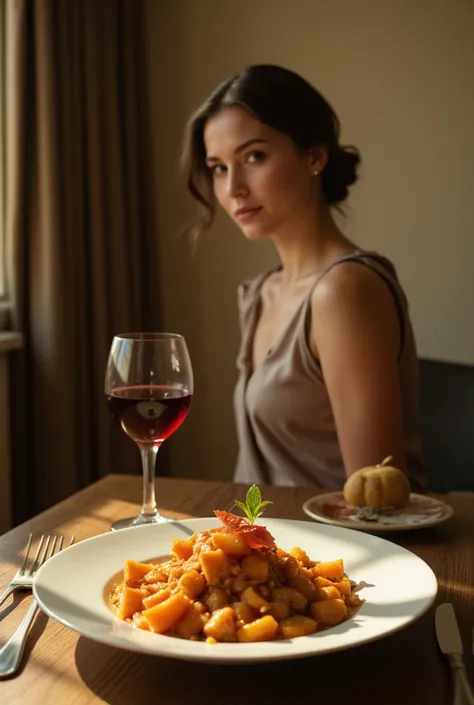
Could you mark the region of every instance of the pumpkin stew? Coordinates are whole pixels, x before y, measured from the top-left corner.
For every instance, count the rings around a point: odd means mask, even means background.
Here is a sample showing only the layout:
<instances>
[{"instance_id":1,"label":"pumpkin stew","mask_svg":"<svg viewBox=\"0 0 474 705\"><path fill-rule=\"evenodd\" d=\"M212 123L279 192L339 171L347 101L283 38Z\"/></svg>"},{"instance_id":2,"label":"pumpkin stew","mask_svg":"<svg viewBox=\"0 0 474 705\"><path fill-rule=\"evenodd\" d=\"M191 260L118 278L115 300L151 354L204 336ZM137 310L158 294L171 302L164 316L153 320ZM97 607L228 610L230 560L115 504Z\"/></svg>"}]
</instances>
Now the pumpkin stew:
<instances>
[{"instance_id":1,"label":"pumpkin stew","mask_svg":"<svg viewBox=\"0 0 474 705\"><path fill-rule=\"evenodd\" d=\"M209 642L253 642L292 638L311 634L336 625L351 617L363 601L354 592L355 585L345 573L342 558L327 563L313 560L300 548L296 547L287 552L276 546L273 537L265 528L229 513L216 511L223 525L208 531L197 532L188 539L174 539L170 559L160 564L143 563L128 559L125 565L123 580L111 591L108 601L117 617L145 630L174 637Z\"/></svg>"}]
</instances>

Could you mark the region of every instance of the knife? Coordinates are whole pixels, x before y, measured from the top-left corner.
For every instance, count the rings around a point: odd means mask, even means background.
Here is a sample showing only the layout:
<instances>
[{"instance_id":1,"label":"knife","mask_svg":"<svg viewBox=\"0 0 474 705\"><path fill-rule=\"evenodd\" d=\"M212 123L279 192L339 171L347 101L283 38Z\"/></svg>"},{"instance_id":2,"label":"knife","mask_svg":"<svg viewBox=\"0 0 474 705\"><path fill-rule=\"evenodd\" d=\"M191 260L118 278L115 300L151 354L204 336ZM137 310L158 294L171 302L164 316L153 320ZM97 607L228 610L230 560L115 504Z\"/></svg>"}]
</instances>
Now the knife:
<instances>
[{"instance_id":1,"label":"knife","mask_svg":"<svg viewBox=\"0 0 474 705\"><path fill-rule=\"evenodd\" d=\"M463 659L463 648L460 634L452 603L443 603L437 607L435 615L435 628L439 646L442 653L448 657L453 674L454 688L453 701L453 705L474 705L474 696L470 687Z\"/></svg>"}]
</instances>

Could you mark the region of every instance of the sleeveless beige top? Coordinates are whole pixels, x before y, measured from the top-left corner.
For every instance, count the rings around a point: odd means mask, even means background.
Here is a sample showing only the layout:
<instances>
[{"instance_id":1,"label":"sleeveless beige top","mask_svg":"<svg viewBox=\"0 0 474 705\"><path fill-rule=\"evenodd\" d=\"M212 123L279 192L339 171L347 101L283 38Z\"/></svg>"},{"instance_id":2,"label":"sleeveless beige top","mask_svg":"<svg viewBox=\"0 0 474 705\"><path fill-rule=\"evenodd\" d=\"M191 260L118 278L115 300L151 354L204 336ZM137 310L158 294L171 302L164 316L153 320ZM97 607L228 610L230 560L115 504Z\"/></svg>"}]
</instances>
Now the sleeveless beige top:
<instances>
[{"instance_id":1,"label":"sleeveless beige top","mask_svg":"<svg viewBox=\"0 0 474 705\"><path fill-rule=\"evenodd\" d=\"M423 491L426 485L426 474L421 457L418 415L418 363L413 333L406 299L393 266L388 260L377 253L360 251L341 256L317 275L313 285L279 340L252 372L253 338L259 315L261 287L269 272L240 285L238 295L241 332L241 346L237 362L239 374L234 397L239 453L233 481L247 484L264 483L286 486L317 486L330 490L342 488L346 478L331 405L319 362L311 352L308 336L311 314L311 298L314 287L331 268L342 262L353 261L369 267L381 276L391 290L398 311L401 329L401 346L398 359L398 365L404 417L404 434L408 473L413 491Z\"/></svg>"}]
</instances>

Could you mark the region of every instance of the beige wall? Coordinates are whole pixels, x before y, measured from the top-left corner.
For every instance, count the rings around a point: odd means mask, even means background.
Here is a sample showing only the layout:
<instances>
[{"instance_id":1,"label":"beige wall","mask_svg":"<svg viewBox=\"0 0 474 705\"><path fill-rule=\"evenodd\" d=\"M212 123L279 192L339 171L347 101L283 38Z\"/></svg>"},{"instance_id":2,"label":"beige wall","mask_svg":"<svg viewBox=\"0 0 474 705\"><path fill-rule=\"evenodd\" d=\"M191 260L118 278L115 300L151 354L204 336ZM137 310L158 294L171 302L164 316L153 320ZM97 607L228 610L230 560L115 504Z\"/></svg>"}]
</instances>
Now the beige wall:
<instances>
[{"instance_id":1,"label":"beige wall","mask_svg":"<svg viewBox=\"0 0 474 705\"><path fill-rule=\"evenodd\" d=\"M149 58L159 206L160 267L167 329L182 331L188 338L196 375L195 401L189 419L170 443L173 474L230 478L236 453L231 396L236 374L234 362L238 341L235 295L237 282L276 262L269 244L248 244L222 216L193 259L187 242L175 234L193 208L177 176L177 157L183 127L188 115L218 82L250 63L278 63L300 72L325 94L341 117L344 141L358 145L364 159L361 182L355 187L347 215L346 230L361 246L377 249L394 259L409 298L420 355L474 364L474 139L474 4L469 0L241 0L237 3L215 0L148 0Z\"/></svg>"}]
</instances>

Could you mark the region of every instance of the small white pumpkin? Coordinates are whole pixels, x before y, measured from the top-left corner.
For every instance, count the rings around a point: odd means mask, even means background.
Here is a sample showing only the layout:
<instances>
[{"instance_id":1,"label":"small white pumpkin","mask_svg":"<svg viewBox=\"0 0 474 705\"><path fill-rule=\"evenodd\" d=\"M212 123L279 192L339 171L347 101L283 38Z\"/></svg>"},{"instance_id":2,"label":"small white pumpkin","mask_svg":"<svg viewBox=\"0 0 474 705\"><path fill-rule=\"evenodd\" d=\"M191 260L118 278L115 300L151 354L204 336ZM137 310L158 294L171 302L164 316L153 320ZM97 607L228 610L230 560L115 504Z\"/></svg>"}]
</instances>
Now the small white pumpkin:
<instances>
[{"instance_id":1,"label":"small white pumpkin","mask_svg":"<svg viewBox=\"0 0 474 705\"><path fill-rule=\"evenodd\" d=\"M380 464L363 468L357 471L348 478L344 486L343 493L345 501L354 506L380 508L387 507L402 508L408 504L410 493L410 484L406 475L399 469L389 465L393 456L389 456Z\"/></svg>"}]
</instances>

